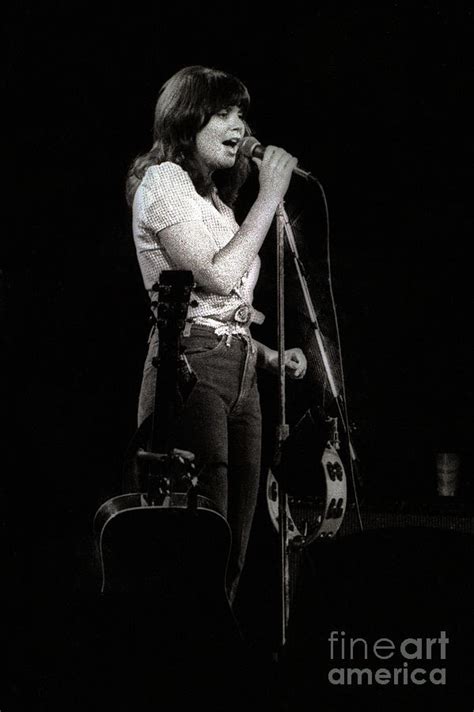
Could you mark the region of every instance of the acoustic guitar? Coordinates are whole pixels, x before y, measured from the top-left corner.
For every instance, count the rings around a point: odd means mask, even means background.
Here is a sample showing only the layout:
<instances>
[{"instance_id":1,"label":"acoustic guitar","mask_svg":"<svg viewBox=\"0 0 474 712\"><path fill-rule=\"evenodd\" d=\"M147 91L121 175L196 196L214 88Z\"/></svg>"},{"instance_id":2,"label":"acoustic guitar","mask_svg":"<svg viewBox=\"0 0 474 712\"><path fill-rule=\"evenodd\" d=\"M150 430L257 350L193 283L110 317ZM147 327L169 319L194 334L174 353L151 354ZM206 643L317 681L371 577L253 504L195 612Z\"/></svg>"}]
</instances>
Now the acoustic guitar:
<instances>
[{"instance_id":1,"label":"acoustic guitar","mask_svg":"<svg viewBox=\"0 0 474 712\"><path fill-rule=\"evenodd\" d=\"M161 272L160 280L154 287L158 299L152 305L156 328L159 332L159 342L155 359L156 377L154 413L137 432L128 449L134 451L133 457L129 456L139 485L137 489L109 499L101 505L94 516L94 529L102 569L102 593L107 594L133 594L153 600L154 610L167 612L162 623L173 628L178 620L191 631L197 620L209 633L210 621L218 628L228 624L235 625L225 587L225 578L231 541L230 527L213 502L199 494L199 479L194 470L193 453L176 449L173 439L173 425L193 385L192 372L187 371L192 380L183 384L183 356L180 346L180 338L184 327L193 279L190 271L170 270Z\"/></svg>"}]
</instances>

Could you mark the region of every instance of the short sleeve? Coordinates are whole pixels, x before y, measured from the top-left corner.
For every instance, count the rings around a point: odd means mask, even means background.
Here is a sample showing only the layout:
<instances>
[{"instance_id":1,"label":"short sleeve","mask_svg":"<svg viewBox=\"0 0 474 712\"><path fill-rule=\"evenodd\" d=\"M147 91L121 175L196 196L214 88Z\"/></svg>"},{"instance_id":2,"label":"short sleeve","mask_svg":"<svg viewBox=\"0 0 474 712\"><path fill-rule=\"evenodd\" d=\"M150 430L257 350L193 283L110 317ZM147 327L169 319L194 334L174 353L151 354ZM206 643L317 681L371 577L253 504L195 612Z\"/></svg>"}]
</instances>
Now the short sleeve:
<instances>
[{"instance_id":1,"label":"short sleeve","mask_svg":"<svg viewBox=\"0 0 474 712\"><path fill-rule=\"evenodd\" d=\"M143 207L145 220L155 233L167 227L180 223L201 220L201 212L197 201L198 195L190 177L179 165L170 162L166 162L159 165L148 168L142 183Z\"/></svg>"}]
</instances>

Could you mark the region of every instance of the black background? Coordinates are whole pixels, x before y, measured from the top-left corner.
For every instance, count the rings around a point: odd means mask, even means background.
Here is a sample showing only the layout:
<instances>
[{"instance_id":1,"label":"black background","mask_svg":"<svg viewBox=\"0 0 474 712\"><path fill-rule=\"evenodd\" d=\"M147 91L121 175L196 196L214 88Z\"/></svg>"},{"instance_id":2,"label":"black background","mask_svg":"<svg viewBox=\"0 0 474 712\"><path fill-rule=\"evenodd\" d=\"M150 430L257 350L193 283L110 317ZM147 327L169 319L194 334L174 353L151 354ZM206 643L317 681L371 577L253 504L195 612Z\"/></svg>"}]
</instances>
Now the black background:
<instances>
[{"instance_id":1,"label":"black background","mask_svg":"<svg viewBox=\"0 0 474 712\"><path fill-rule=\"evenodd\" d=\"M252 98L250 124L263 144L281 144L317 175L325 189L330 215L332 281L337 305L349 405L357 433L366 498L429 499L435 493L435 452L460 452L463 496L470 500L472 390L469 299L472 273L468 250L474 230L471 203L473 153L472 80L473 11L466 5L432 2L409 8L393 2L371 8L326 2L259 13L255 8L202 5L188 8L89 10L71 5L48 9L19 4L6 14L4 101L4 183L7 193L3 215L2 266L2 416L5 439L4 515L12 601L20 590L29 600L52 596L56 602L79 591L96 591L96 571L92 556L91 521L98 504L119 491L124 451L135 429L135 410L148 329L147 303L134 253L129 212L124 199L124 177L130 161L151 144L152 115L159 87L173 73L189 63L214 66L236 74L248 87ZM294 179L287 201L303 213L301 239L310 262L325 265L324 218L321 195ZM269 343L274 337L272 276L262 280L256 299L268 314L265 330ZM255 531L273 543L262 504ZM290 385L290 399L296 410L304 391ZM251 566L244 584L251 590L258 566ZM265 555L254 542L250 558Z\"/></svg>"}]
</instances>

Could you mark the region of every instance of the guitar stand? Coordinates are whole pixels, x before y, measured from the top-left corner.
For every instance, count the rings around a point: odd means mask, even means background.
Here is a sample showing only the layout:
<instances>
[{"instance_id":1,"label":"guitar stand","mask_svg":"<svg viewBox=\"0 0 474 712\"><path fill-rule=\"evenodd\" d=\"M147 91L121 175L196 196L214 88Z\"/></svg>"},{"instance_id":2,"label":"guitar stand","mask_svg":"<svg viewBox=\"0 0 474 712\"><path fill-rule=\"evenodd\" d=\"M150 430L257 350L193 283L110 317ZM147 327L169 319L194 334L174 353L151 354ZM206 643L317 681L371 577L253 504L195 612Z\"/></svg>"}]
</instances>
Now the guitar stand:
<instances>
[{"instance_id":1,"label":"guitar stand","mask_svg":"<svg viewBox=\"0 0 474 712\"><path fill-rule=\"evenodd\" d=\"M170 453L157 453L138 449L137 458L139 465L148 466L148 486L145 500L148 505L162 505L167 497L177 491L183 491L189 494L195 490L197 485L197 477L194 472L194 453L174 448Z\"/></svg>"}]
</instances>

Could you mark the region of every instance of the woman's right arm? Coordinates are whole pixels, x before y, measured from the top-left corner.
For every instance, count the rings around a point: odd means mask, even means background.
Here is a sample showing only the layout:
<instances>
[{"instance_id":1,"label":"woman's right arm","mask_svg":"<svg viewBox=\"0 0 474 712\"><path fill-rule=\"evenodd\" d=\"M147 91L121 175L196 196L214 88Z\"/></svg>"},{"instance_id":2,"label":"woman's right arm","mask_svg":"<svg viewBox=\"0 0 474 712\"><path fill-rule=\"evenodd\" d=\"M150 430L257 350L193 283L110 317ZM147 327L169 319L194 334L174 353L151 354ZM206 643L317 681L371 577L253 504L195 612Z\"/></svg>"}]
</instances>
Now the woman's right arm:
<instances>
[{"instance_id":1,"label":"woman's right arm","mask_svg":"<svg viewBox=\"0 0 474 712\"><path fill-rule=\"evenodd\" d=\"M260 165L259 176L259 191L256 199L240 228L226 245L217 252L204 224L198 221L174 224L159 231L160 241L176 269L191 270L198 285L210 292L226 295L238 284L242 276L249 268L259 251L271 225L277 206L282 200L288 188L297 160L281 148L268 146Z\"/></svg>"}]
</instances>

